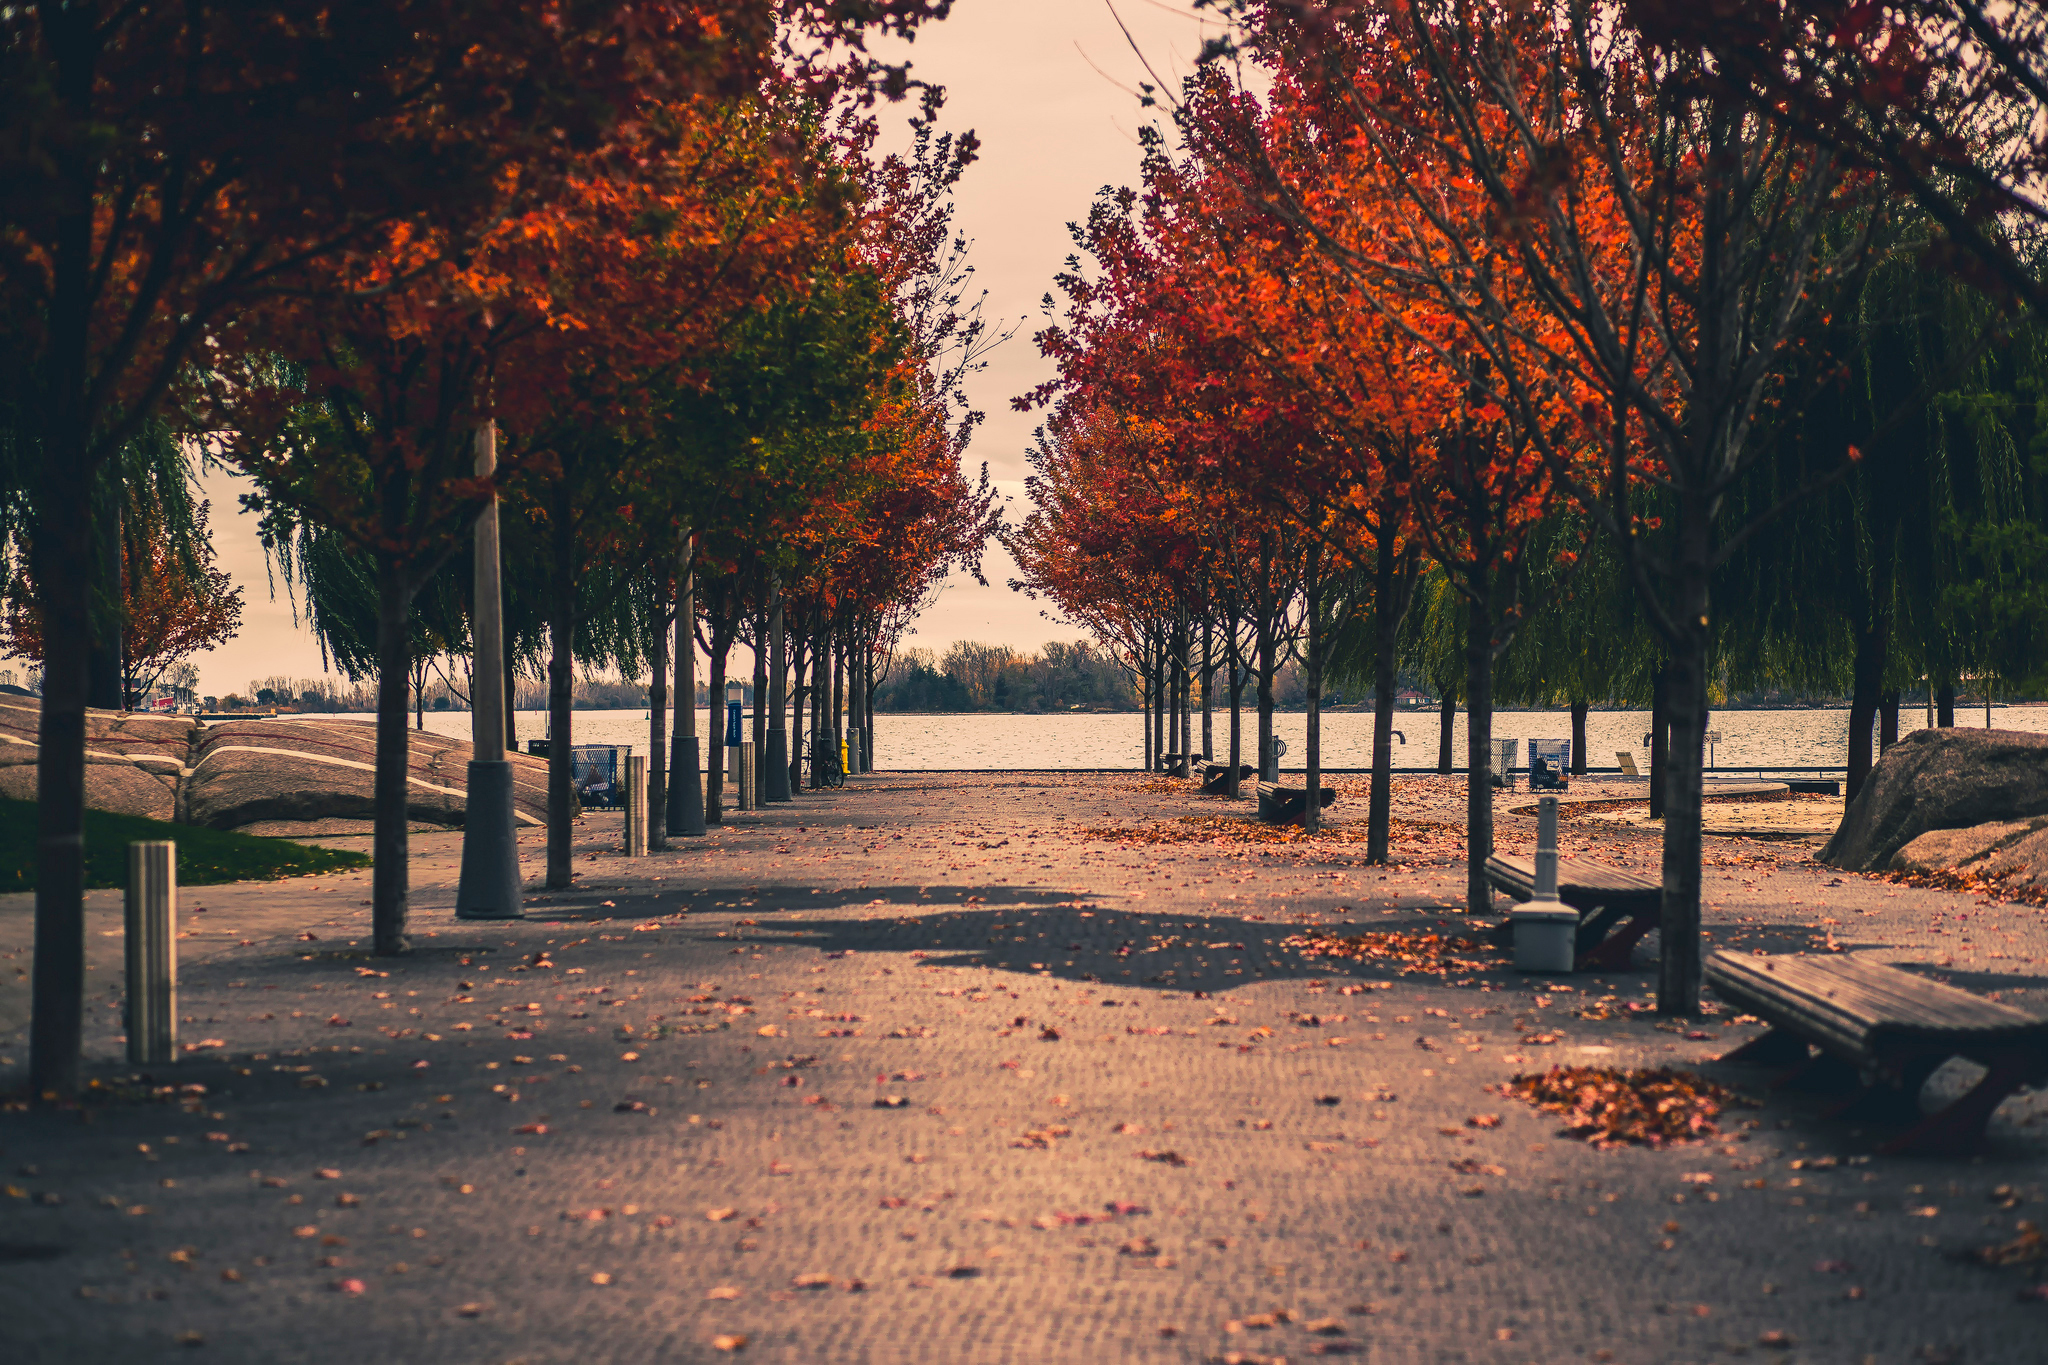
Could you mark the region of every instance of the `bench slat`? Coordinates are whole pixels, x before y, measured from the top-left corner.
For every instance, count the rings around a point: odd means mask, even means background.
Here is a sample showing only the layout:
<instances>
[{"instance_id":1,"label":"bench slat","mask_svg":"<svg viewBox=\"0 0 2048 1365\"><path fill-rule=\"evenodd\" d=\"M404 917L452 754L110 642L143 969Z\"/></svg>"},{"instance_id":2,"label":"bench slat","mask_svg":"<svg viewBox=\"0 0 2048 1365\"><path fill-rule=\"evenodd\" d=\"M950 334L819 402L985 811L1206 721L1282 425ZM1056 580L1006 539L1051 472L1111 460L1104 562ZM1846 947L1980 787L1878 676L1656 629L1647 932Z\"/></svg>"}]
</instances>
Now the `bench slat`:
<instances>
[{"instance_id":1,"label":"bench slat","mask_svg":"<svg viewBox=\"0 0 2048 1365\"><path fill-rule=\"evenodd\" d=\"M1588 893L1611 892L1634 895L1661 897L1661 883L1627 871L1577 859L1561 858L1559 862L1559 890L1561 898L1567 888ZM1535 866L1533 859L1509 855L1492 855L1485 864L1488 875L1498 882L1518 884L1521 889L1534 892Z\"/></svg>"},{"instance_id":2,"label":"bench slat","mask_svg":"<svg viewBox=\"0 0 2048 1365\"><path fill-rule=\"evenodd\" d=\"M1962 1037L1991 1040L2038 1032L2048 1038L2048 1023L2005 1005L1938 982L1927 981L1889 967L1848 958L1821 961L1796 957L1759 958L1721 950L1709 956L1706 975L1718 991L1724 983L1735 991L1768 999L1779 1009L1792 1009L1829 1019L1860 1048L1868 1048L1871 1036L1880 1031L1928 1039Z\"/></svg>"}]
</instances>

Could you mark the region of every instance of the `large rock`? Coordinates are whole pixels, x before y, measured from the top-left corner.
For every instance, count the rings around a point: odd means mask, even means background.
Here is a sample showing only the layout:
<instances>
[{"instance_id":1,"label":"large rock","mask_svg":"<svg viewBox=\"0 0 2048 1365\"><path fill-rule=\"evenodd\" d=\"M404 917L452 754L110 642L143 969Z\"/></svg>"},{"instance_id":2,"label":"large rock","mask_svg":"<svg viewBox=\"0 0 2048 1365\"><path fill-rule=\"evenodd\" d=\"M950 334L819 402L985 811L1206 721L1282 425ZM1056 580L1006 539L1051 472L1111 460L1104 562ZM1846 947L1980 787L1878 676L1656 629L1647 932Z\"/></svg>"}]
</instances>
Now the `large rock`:
<instances>
[{"instance_id":1,"label":"large rock","mask_svg":"<svg viewBox=\"0 0 2048 1365\"><path fill-rule=\"evenodd\" d=\"M375 726L368 722L317 720L230 721L205 728L198 740L183 791L187 822L225 830L267 822L371 818L374 811ZM411 820L453 827L462 824L466 805L466 769L472 745L425 731L408 731L407 817ZM515 818L528 825L545 823L545 764L535 759L514 755Z\"/></svg>"},{"instance_id":2,"label":"large rock","mask_svg":"<svg viewBox=\"0 0 2048 1365\"><path fill-rule=\"evenodd\" d=\"M93 809L224 829L264 824L266 833L283 833L276 823L370 819L374 808L375 732L370 722L320 720L255 720L201 726L190 717L87 711L85 803ZM464 820L470 743L425 732L408 731L408 818L433 825L459 826ZM31 699L0 698L0 796L36 801L39 704ZM546 823L546 763L527 756L513 754L515 818L527 826Z\"/></svg>"},{"instance_id":3,"label":"large rock","mask_svg":"<svg viewBox=\"0 0 2048 1365\"><path fill-rule=\"evenodd\" d=\"M1855 800L1848 806L1841 825L1819 856L1822 863L1849 870L1872 871L1885 869L1900 850L1929 831L1966 829L1995 822L2014 822L2048 814L2048 735L1996 730L1936 729L1913 732L1888 750Z\"/></svg>"},{"instance_id":4,"label":"large rock","mask_svg":"<svg viewBox=\"0 0 2048 1365\"><path fill-rule=\"evenodd\" d=\"M2027 820L1990 822L1962 829L1933 830L1914 838L1892 855L1887 864L1888 870L1925 873L1963 868L2001 852L2048 825L2048 815Z\"/></svg>"},{"instance_id":5,"label":"large rock","mask_svg":"<svg viewBox=\"0 0 2048 1365\"><path fill-rule=\"evenodd\" d=\"M90 808L166 821L178 819L178 789L192 740L199 728L191 718L90 710L86 713L85 800ZM35 702L9 696L0 699L0 796L32 802L37 799L40 706Z\"/></svg>"}]
</instances>

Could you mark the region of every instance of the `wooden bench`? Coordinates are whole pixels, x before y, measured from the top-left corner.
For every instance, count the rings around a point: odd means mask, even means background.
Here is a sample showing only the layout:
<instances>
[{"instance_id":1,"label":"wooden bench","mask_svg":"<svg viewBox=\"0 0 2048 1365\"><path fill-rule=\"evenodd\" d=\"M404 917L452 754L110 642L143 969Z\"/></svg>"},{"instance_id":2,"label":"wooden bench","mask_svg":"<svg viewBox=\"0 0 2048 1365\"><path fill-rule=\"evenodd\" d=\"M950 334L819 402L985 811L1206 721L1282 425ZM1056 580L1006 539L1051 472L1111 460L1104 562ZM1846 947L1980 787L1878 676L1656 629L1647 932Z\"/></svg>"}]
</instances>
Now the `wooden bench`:
<instances>
[{"instance_id":1,"label":"wooden bench","mask_svg":"<svg viewBox=\"0 0 2048 1365\"><path fill-rule=\"evenodd\" d=\"M1849 1098L1829 1111L1829 1117L1891 1115L1913 1122L1907 1132L1879 1148L1884 1153L1964 1154L1983 1147L1987 1122L2001 1102L2022 1087L2048 1081L2048 1020L1887 965L1844 956L1757 955L1721 950L1710 954L1704 965L1705 980L1715 993L1773 1026L1769 1032L1721 1058L1723 1062L1790 1065L1773 1087L1800 1084L1852 1090ZM1988 1073L1969 1091L1933 1115L1922 1117L1918 1103L1921 1089L1934 1071L1957 1056L1979 1063Z\"/></svg>"},{"instance_id":2,"label":"wooden bench","mask_svg":"<svg viewBox=\"0 0 2048 1365\"><path fill-rule=\"evenodd\" d=\"M1662 898L1662 883L1637 874L1578 859L1559 858L1558 899L1580 912L1575 970L1627 970L1634 945L1658 924ZM1485 875L1492 888L1522 903L1533 898L1535 885L1534 859L1494 854L1485 864Z\"/></svg>"},{"instance_id":3,"label":"wooden bench","mask_svg":"<svg viewBox=\"0 0 2048 1365\"><path fill-rule=\"evenodd\" d=\"M1300 821L1305 813L1308 794L1307 786L1293 786L1263 782L1257 783L1258 813L1260 819L1269 823L1286 823ZM1331 787L1320 787L1320 808L1326 808L1334 802L1337 793Z\"/></svg>"},{"instance_id":4,"label":"wooden bench","mask_svg":"<svg viewBox=\"0 0 2048 1365\"><path fill-rule=\"evenodd\" d=\"M1227 795L1231 765L1221 763L1206 763L1202 769L1202 790L1205 795ZM1252 765L1240 764L1236 770L1240 781L1256 776L1256 770Z\"/></svg>"},{"instance_id":5,"label":"wooden bench","mask_svg":"<svg viewBox=\"0 0 2048 1365\"><path fill-rule=\"evenodd\" d=\"M1160 755L1158 761L1158 770L1171 776L1190 777L1190 761L1199 759L1200 755L1169 753Z\"/></svg>"}]
</instances>

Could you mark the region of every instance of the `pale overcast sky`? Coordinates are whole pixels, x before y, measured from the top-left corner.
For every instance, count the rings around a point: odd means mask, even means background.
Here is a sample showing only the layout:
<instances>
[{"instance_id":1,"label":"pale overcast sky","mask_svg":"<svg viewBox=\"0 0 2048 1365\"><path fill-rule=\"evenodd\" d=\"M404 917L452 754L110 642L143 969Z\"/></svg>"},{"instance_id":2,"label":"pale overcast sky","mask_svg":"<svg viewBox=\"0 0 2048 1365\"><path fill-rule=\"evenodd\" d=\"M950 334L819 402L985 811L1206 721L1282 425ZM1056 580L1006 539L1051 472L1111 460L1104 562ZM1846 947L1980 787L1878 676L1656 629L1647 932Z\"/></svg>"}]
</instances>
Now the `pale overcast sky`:
<instances>
[{"instance_id":1,"label":"pale overcast sky","mask_svg":"<svg viewBox=\"0 0 2048 1365\"><path fill-rule=\"evenodd\" d=\"M1136 180L1139 126L1157 114L1139 108L1135 87L1149 77L1117 23L1117 13L1160 76L1177 82L1214 27L1195 18L1185 0L1115 0L1116 15L1105 0L957 0L951 19L927 30L908 50L917 76L947 87L946 126L979 133L983 153L960 187L958 225L974 242L972 257L992 322L1022 325L972 385L972 401L988 415L970 454L971 463L986 461L1008 498L1012 517L1021 518L1025 457L1036 417L1011 411L1010 400L1050 376L1029 337L1045 321L1041 303L1071 248L1066 223L1083 217L1096 190ZM220 474L206 480L221 564L245 589L244 625L238 638L196 659L203 692L224 696L266 676L314 677L322 671L319 648L282 595L272 599L261 553L246 517L236 516L238 480ZM1076 639L1082 633L1042 616L1046 606L1007 589L1014 564L992 544L985 566L989 587L957 574L917 624L912 644L939 650L958 638L992 641L1031 651L1050 639ZM883 115L900 127L901 109Z\"/></svg>"}]
</instances>

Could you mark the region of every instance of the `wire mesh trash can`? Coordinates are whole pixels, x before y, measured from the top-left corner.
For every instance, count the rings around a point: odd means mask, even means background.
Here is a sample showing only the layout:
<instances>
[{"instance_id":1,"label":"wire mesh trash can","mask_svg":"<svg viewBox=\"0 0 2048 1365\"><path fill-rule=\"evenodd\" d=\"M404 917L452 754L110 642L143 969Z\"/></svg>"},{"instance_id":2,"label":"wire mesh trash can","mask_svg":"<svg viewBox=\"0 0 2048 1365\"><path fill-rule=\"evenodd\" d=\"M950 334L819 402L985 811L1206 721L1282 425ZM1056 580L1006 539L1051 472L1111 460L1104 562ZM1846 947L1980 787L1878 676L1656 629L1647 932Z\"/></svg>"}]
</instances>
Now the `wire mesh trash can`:
<instances>
[{"instance_id":1,"label":"wire mesh trash can","mask_svg":"<svg viewBox=\"0 0 2048 1365\"><path fill-rule=\"evenodd\" d=\"M624 759L631 751L631 745L586 745L569 745L572 784L584 807L619 808L624 803L623 780Z\"/></svg>"},{"instance_id":2,"label":"wire mesh trash can","mask_svg":"<svg viewBox=\"0 0 2048 1365\"><path fill-rule=\"evenodd\" d=\"M1504 739L1497 738L1491 741L1492 750L1490 772L1490 781L1493 786L1513 790L1514 784L1512 773L1518 757L1520 740L1512 738Z\"/></svg>"},{"instance_id":3,"label":"wire mesh trash can","mask_svg":"<svg viewBox=\"0 0 2048 1365\"><path fill-rule=\"evenodd\" d=\"M1571 745L1569 740L1552 740L1530 739L1529 744L1529 787L1531 791L1561 791L1567 789L1571 760Z\"/></svg>"}]
</instances>

